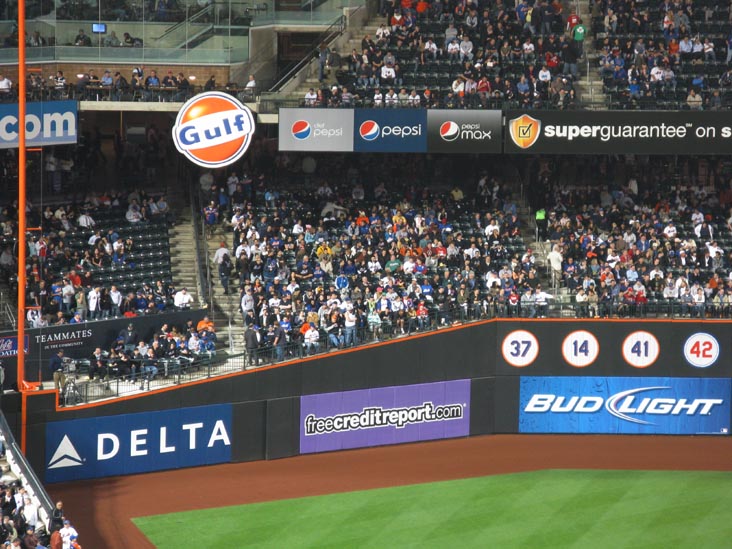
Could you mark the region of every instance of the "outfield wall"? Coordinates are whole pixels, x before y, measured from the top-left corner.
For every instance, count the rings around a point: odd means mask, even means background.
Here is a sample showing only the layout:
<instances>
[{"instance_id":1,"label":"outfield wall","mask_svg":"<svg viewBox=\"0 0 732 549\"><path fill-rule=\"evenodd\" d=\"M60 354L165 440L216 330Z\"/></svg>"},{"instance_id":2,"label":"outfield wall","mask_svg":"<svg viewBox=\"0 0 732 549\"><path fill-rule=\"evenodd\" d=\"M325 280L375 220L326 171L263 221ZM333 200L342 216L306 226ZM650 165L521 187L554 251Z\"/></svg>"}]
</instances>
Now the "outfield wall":
<instances>
[{"instance_id":1,"label":"outfield wall","mask_svg":"<svg viewBox=\"0 0 732 549\"><path fill-rule=\"evenodd\" d=\"M58 410L53 392L30 394L27 399L25 426L28 459L46 483L216 463L271 459L307 453L493 433L539 433L729 434L732 369L729 322L651 321L546 321L487 321L322 356L114 401ZM19 399L6 399L2 406L19 435L24 431Z\"/></svg>"}]
</instances>

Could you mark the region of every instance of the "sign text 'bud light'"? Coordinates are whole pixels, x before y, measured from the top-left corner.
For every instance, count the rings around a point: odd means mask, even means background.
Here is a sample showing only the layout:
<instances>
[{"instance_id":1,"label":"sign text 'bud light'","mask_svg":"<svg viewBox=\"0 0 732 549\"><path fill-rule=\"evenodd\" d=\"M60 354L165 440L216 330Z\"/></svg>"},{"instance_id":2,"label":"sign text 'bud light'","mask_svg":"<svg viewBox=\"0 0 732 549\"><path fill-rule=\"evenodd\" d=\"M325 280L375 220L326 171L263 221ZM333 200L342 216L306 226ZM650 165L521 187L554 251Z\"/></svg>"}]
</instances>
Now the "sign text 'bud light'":
<instances>
[{"instance_id":1,"label":"sign text 'bud light'","mask_svg":"<svg viewBox=\"0 0 732 549\"><path fill-rule=\"evenodd\" d=\"M46 459L45 482L53 482L142 473L152 471L222 463L231 461L232 406L225 404L143 413L74 420L48 423L46 427Z\"/></svg>"},{"instance_id":2,"label":"sign text 'bud light'","mask_svg":"<svg viewBox=\"0 0 732 549\"><path fill-rule=\"evenodd\" d=\"M469 434L470 380L453 381L380 388L303 396L301 398L300 433L300 453L309 453L466 436Z\"/></svg>"},{"instance_id":3,"label":"sign text 'bud light'","mask_svg":"<svg viewBox=\"0 0 732 549\"><path fill-rule=\"evenodd\" d=\"M519 431L523 433L593 433L626 434L728 434L730 426L730 399L732 388L732 380L711 378L562 377L522 377L520 383Z\"/></svg>"},{"instance_id":4,"label":"sign text 'bud light'","mask_svg":"<svg viewBox=\"0 0 732 549\"><path fill-rule=\"evenodd\" d=\"M77 143L78 136L77 129L78 124L77 105L76 101L53 101L51 102L27 103L26 122L26 145L35 147ZM15 148L19 146L18 104L0 104L0 149Z\"/></svg>"}]
</instances>

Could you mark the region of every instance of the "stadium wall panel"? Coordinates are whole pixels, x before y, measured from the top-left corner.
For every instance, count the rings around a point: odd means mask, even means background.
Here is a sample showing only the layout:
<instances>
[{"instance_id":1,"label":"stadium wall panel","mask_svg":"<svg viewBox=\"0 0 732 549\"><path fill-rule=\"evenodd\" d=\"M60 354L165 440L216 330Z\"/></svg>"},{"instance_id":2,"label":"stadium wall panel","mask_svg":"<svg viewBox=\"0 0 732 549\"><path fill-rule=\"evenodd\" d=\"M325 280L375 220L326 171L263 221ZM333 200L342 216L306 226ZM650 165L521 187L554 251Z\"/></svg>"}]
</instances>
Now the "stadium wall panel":
<instances>
[{"instance_id":1,"label":"stadium wall panel","mask_svg":"<svg viewBox=\"0 0 732 549\"><path fill-rule=\"evenodd\" d=\"M300 403L302 396L342 393L346 399L365 389L417 387L469 379L471 383L465 400L470 424L464 435L446 428L445 437L520 432L519 417L526 412L521 407L521 381L525 378L567 378L567 384L555 383L557 395L572 398L573 380L588 377L601 380L629 378L622 390L646 390L660 378L692 378L732 378L730 322L656 321L633 322L603 321L534 321L510 320L485 322L441 330L433 334L383 342L349 351L320 355L291 364L232 375L136 397L58 410L54 393L48 391L28 394L24 428L29 459L42 478L47 465L46 432L48 424L72 420L232 404L231 461L281 458L297 454L301 424ZM707 385L697 384L700 388L677 398L716 398L720 395L705 395ZM18 400L11 397L2 403L10 418L19 414ZM545 421L535 428L550 432L552 426ZM728 434L721 422L717 434ZM22 427L22 420L15 419L14 423ZM414 406L411 402L393 406ZM585 425L580 432L592 432Z\"/></svg>"}]
</instances>

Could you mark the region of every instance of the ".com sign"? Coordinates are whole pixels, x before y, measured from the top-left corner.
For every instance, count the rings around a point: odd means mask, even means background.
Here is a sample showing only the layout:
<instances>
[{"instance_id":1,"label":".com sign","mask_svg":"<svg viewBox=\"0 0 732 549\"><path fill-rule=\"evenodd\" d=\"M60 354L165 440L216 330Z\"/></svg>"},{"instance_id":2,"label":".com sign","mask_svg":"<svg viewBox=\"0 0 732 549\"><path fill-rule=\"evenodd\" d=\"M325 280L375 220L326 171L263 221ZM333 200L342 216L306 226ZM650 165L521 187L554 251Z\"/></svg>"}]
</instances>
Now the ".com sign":
<instances>
[{"instance_id":1,"label":".com sign","mask_svg":"<svg viewBox=\"0 0 732 549\"><path fill-rule=\"evenodd\" d=\"M388 109L384 110L374 109L356 109L354 115L354 151L359 152L412 152L423 153L427 152L427 111L423 109Z\"/></svg>"},{"instance_id":2,"label":".com sign","mask_svg":"<svg viewBox=\"0 0 732 549\"><path fill-rule=\"evenodd\" d=\"M34 147L77 143L78 135L77 128L78 124L77 107L77 101L56 101L54 102L28 103L26 117L26 145ZM15 148L19 147L19 139L18 104L13 104L0 105L0 149Z\"/></svg>"}]
</instances>

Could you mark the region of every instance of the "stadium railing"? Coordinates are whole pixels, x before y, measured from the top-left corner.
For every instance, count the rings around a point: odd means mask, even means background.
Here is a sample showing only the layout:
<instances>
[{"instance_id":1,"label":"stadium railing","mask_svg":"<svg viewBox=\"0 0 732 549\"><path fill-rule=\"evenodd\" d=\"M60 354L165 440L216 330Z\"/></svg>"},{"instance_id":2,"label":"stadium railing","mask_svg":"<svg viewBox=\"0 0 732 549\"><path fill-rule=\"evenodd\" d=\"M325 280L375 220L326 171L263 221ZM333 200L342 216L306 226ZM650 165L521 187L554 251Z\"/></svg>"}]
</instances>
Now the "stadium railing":
<instances>
[{"instance_id":1,"label":"stadium railing","mask_svg":"<svg viewBox=\"0 0 732 549\"><path fill-rule=\"evenodd\" d=\"M5 458L12 472L18 479L33 503L37 507L39 516L48 533L51 534L51 520L54 506L50 497L39 480L13 436L4 414L0 413L0 436L5 454Z\"/></svg>"}]
</instances>

